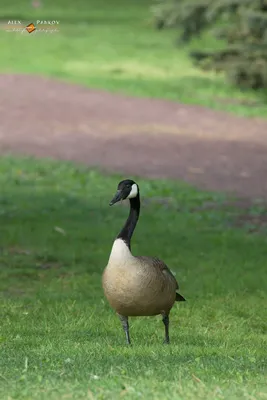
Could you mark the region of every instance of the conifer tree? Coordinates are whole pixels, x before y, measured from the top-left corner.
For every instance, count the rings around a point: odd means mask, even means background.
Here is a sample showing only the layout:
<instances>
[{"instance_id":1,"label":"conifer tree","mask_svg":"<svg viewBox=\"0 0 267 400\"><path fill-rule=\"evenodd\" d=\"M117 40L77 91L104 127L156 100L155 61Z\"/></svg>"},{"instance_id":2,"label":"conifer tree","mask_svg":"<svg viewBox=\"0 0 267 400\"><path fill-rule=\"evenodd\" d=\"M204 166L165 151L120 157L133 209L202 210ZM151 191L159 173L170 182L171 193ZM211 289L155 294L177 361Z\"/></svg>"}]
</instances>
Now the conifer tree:
<instances>
[{"instance_id":1,"label":"conifer tree","mask_svg":"<svg viewBox=\"0 0 267 400\"><path fill-rule=\"evenodd\" d=\"M254 89L267 88L267 0L163 0L159 0L154 8L154 14L156 18L157 28L162 29L168 27L178 27L180 32L179 43L186 43L196 36L201 35L205 30L209 30L219 39L223 39L222 43L226 43L220 50L206 51L203 49L198 49L190 54L198 65L203 68L212 68L218 70L225 71L230 80L239 86L244 87L249 87Z\"/></svg>"}]
</instances>

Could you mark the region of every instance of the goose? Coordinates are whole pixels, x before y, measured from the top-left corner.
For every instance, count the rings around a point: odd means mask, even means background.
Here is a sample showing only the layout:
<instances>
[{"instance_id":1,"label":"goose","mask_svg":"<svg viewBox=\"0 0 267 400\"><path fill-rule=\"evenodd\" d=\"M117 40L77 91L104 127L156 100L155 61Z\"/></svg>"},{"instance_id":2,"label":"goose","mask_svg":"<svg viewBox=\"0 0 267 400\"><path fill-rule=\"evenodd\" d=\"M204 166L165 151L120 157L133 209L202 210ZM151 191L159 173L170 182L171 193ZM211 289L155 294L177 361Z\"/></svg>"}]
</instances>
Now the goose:
<instances>
[{"instance_id":1,"label":"goose","mask_svg":"<svg viewBox=\"0 0 267 400\"><path fill-rule=\"evenodd\" d=\"M130 203L130 213L123 227L115 239L111 251L108 262L103 272L102 279L103 292L110 306L117 314L120 320L126 336L126 343L131 346L128 317L149 316L161 315L163 323L165 327L165 336L164 343L169 344L169 313L176 301L185 301L185 298L176 291L180 288L173 274L164 262L157 258L144 256L134 256L131 251L131 239L139 218L140 208L140 195L138 183L130 179L125 179L118 184L117 191L115 195L109 204L111 206L120 201L128 199Z\"/></svg>"}]
</instances>

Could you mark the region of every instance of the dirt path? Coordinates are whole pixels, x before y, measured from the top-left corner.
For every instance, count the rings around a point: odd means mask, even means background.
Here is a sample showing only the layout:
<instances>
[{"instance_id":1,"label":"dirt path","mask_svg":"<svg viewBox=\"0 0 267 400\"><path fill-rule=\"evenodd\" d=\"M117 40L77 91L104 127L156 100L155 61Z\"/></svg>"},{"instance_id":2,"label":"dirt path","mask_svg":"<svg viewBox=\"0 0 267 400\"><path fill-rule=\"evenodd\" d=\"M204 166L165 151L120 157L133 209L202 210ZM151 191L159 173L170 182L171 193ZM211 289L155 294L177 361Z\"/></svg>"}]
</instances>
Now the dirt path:
<instances>
[{"instance_id":1,"label":"dirt path","mask_svg":"<svg viewBox=\"0 0 267 400\"><path fill-rule=\"evenodd\" d=\"M42 78L17 75L0 75L0 152L31 155L78 161L93 166L100 166L109 171L119 171L135 175L178 178L208 189L231 192L243 196L267 198L267 121L241 118L195 106L183 105L172 102L160 100L140 99L90 90L79 86Z\"/></svg>"}]
</instances>

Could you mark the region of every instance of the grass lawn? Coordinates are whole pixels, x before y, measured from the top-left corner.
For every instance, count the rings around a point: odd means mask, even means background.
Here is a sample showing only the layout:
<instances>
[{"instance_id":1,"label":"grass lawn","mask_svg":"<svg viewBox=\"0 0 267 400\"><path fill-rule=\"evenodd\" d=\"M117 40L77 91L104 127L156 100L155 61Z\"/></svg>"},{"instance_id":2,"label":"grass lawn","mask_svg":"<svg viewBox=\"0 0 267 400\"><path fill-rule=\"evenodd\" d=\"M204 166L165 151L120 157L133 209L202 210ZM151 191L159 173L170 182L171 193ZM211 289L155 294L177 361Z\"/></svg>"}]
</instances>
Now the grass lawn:
<instances>
[{"instance_id":1,"label":"grass lawn","mask_svg":"<svg viewBox=\"0 0 267 400\"><path fill-rule=\"evenodd\" d=\"M187 303L176 304L171 315L171 346L162 345L164 330L160 317L131 319L132 349L124 345L124 334L116 317L104 299L101 287L101 273L106 264L113 240L128 213L127 208L122 206L110 208L108 204L122 176L109 176L67 163L46 160L18 159L2 157L0 161L0 289L1 293L0 358L0 399L120 399L227 399L267 399L266 367L267 345L266 334L267 330L266 315L267 286L266 235L249 235L245 230L230 228L231 213L220 209L192 212L192 208L198 207L209 200L219 205L224 201L223 196L200 192L180 183L139 179L143 197L147 200L143 208L133 243L133 254L157 255L162 258L176 274ZM172 197L165 205L160 200Z\"/></svg>"},{"instance_id":2,"label":"grass lawn","mask_svg":"<svg viewBox=\"0 0 267 400\"><path fill-rule=\"evenodd\" d=\"M198 104L247 116L267 116L266 100L251 91L243 92L226 83L224 77L202 71L194 67L187 55L187 48L178 48L174 45L178 33L168 30L160 32L154 29L151 11L152 0L56 0L42 0L42 6L37 9L32 8L30 0L13 1L1 0L0 16L3 23L10 19L22 19L27 24L38 19L59 20L59 32L52 34L25 34L0 31L0 72L8 72L45 75L84 84L91 87L138 96L165 98L185 103ZM220 45L214 38L204 36L190 46L195 48Z\"/></svg>"}]
</instances>

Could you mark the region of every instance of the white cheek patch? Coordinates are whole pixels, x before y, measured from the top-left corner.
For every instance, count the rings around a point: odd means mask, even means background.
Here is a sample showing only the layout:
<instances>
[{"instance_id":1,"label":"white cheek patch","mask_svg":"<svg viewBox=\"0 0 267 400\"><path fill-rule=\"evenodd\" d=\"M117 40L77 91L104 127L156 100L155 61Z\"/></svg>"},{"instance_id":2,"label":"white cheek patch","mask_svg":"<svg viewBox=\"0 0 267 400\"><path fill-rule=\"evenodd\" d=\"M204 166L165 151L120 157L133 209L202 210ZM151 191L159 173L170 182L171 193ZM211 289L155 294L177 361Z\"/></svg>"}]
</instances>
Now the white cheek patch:
<instances>
[{"instance_id":1,"label":"white cheek patch","mask_svg":"<svg viewBox=\"0 0 267 400\"><path fill-rule=\"evenodd\" d=\"M133 184L132 187L131 191L127 198L128 199L135 198L137 196L138 192L138 188L136 184Z\"/></svg>"}]
</instances>

